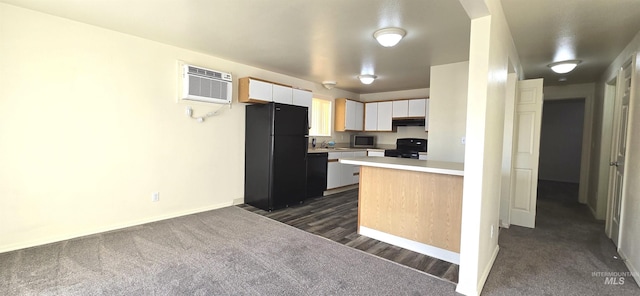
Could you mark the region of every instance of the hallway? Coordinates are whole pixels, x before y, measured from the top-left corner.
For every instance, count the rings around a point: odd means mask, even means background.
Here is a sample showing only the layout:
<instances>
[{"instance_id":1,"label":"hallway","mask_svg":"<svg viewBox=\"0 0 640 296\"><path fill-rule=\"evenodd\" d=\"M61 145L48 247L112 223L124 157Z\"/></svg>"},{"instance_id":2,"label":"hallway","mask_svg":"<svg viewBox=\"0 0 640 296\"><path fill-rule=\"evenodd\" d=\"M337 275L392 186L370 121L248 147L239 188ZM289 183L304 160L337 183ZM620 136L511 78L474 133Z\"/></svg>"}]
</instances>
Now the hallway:
<instances>
[{"instance_id":1,"label":"hallway","mask_svg":"<svg viewBox=\"0 0 640 296\"><path fill-rule=\"evenodd\" d=\"M500 250L481 295L640 295L640 289L628 272L624 262L619 259L614 245L604 232L604 222L594 219L586 205L578 203L578 184L549 181L538 181L538 191L536 229L532 229L515 226L500 230L499 242ZM611 279L599 273L616 272L623 276Z\"/></svg>"}]
</instances>

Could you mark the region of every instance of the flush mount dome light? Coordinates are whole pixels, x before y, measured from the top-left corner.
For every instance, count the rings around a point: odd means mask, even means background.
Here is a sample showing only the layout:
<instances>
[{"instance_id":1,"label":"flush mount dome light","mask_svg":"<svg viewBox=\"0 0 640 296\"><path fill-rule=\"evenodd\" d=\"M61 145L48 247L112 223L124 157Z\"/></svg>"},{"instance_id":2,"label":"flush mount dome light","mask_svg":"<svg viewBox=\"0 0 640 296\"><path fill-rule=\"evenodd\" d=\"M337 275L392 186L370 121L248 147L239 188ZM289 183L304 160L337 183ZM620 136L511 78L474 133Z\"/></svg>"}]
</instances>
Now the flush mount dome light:
<instances>
[{"instance_id":1,"label":"flush mount dome light","mask_svg":"<svg viewBox=\"0 0 640 296\"><path fill-rule=\"evenodd\" d=\"M579 60L569 60L565 61L555 62L548 65L552 70L553 71L557 73L562 74L570 72L582 61Z\"/></svg>"},{"instance_id":2,"label":"flush mount dome light","mask_svg":"<svg viewBox=\"0 0 640 296\"><path fill-rule=\"evenodd\" d=\"M367 85L372 83L377 77L376 75L366 74L362 75L359 75L358 77L361 82L362 83Z\"/></svg>"},{"instance_id":3,"label":"flush mount dome light","mask_svg":"<svg viewBox=\"0 0 640 296\"><path fill-rule=\"evenodd\" d=\"M326 89L330 89L329 90L334 88L337 84L337 82L335 81L323 81L322 84Z\"/></svg>"},{"instance_id":4,"label":"flush mount dome light","mask_svg":"<svg viewBox=\"0 0 640 296\"><path fill-rule=\"evenodd\" d=\"M374 37L382 46L386 47L390 47L394 46L406 35L406 31L403 29L390 27L392 28L386 28L380 29L374 32Z\"/></svg>"}]
</instances>

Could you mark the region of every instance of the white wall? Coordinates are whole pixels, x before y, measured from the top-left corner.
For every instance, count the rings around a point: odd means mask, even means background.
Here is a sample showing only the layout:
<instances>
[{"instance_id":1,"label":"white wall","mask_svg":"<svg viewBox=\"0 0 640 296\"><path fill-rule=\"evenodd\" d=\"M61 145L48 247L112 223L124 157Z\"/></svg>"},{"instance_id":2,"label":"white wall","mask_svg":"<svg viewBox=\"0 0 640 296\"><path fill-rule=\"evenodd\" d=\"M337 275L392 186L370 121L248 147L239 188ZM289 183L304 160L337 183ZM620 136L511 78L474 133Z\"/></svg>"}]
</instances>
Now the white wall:
<instances>
[{"instance_id":1,"label":"white wall","mask_svg":"<svg viewBox=\"0 0 640 296\"><path fill-rule=\"evenodd\" d=\"M363 102L379 101L384 100L406 99L421 98L428 98L430 95L430 88L423 88L421 89L417 89L397 91L386 92L363 94L359 95L359 100Z\"/></svg>"},{"instance_id":2,"label":"white wall","mask_svg":"<svg viewBox=\"0 0 640 296\"><path fill-rule=\"evenodd\" d=\"M354 134L372 135L376 136L377 145L382 148L391 149L395 149L396 141L399 138L418 138L429 139L429 133L425 131L424 126L398 126L396 132L359 132ZM428 146L430 143L428 141Z\"/></svg>"},{"instance_id":3,"label":"white wall","mask_svg":"<svg viewBox=\"0 0 640 296\"><path fill-rule=\"evenodd\" d=\"M430 90L431 94L429 106L429 143L428 151L430 160L457 162L465 162L465 146L461 141L466 133L467 101L467 97L469 70L469 61L435 66L431 66L431 71Z\"/></svg>"},{"instance_id":4,"label":"white wall","mask_svg":"<svg viewBox=\"0 0 640 296\"><path fill-rule=\"evenodd\" d=\"M518 76L516 73L509 73L507 79L507 86L505 98L505 113L504 122L503 145L502 167L500 207L500 214L499 219L501 227L508 228L510 224L511 194L511 178L512 168L513 146L515 108L516 90L517 86Z\"/></svg>"},{"instance_id":5,"label":"white wall","mask_svg":"<svg viewBox=\"0 0 640 296\"><path fill-rule=\"evenodd\" d=\"M499 0L490 0L484 1L489 12L489 16L479 17L483 14L477 12L478 1L466 1L461 1L470 16L476 16L471 22L471 35L466 132L467 141L465 153L465 170L463 196L461 247L461 257L459 281L456 291L466 295L479 295L498 253L498 231L503 143L505 109L504 105L507 92L507 80L509 61L516 67L517 73L521 73L520 62Z\"/></svg>"},{"instance_id":6,"label":"white wall","mask_svg":"<svg viewBox=\"0 0 640 296\"><path fill-rule=\"evenodd\" d=\"M635 88L633 95L630 100L629 126L627 143L625 173L623 183L623 199L621 213L621 220L619 246L619 253L625 259L625 263L634 276L636 283L640 282L640 235L640 218L637 213L640 213L640 166L636 165L640 162L640 120L640 90L640 70L637 66L635 70L636 79L633 83ZM640 31L607 69L599 82L601 91L596 94L598 101L604 101L604 85L616 77L620 67L640 50Z\"/></svg>"},{"instance_id":7,"label":"white wall","mask_svg":"<svg viewBox=\"0 0 640 296\"><path fill-rule=\"evenodd\" d=\"M354 97L358 95L336 89L329 91L318 84L228 61L187 50L4 4L0 5L0 136L0 252L41 244L239 203L243 201L244 163L244 104L238 104L235 93L233 107L201 124L184 116L185 105L193 106L196 116L215 110L219 105L189 102L177 102L177 60L232 73L235 87L239 77L254 76L311 90L329 97ZM160 202L151 203L151 192L160 192Z\"/></svg>"}]
</instances>

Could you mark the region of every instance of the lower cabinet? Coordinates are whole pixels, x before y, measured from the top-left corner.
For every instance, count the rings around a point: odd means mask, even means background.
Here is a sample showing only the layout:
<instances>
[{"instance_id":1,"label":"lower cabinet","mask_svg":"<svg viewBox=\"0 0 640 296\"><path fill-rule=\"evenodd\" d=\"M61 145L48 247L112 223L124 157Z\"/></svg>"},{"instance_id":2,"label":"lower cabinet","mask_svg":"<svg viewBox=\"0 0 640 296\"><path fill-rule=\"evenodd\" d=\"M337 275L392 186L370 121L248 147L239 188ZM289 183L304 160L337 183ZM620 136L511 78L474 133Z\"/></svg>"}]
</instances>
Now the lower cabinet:
<instances>
[{"instance_id":1,"label":"lower cabinet","mask_svg":"<svg viewBox=\"0 0 640 296\"><path fill-rule=\"evenodd\" d=\"M338 159L343 158L362 157L366 156L366 151L358 151L354 152L330 152L328 156L327 175L327 189L332 189L359 183L359 170L360 166L342 164L338 162Z\"/></svg>"},{"instance_id":2,"label":"lower cabinet","mask_svg":"<svg viewBox=\"0 0 640 296\"><path fill-rule=\"evenodd\" d=\"M370 150L369 152L368 150L367 156L376 157L384 157L384 151L382 150Z\"/></svg>"}]
</instances>

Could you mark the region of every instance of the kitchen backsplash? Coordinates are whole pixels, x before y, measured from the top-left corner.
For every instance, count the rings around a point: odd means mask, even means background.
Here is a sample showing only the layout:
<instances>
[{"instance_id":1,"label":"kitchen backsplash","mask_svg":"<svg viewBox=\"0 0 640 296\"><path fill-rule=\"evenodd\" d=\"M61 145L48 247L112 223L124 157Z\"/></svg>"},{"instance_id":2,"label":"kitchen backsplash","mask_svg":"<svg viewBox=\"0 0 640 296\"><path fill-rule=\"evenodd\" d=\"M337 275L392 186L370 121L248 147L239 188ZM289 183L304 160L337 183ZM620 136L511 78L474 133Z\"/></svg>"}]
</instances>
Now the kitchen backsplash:
<instances>
[{"instance_id":1,"label":"kitchen backsplash","mask_svg":"<svg viewBox=\"0 0 640 296\"><path fill-rule=\"evenodd\" d=\"M421 138L428 139L428 133L424 131L424 126L397 126L397 132L363 132L357 134L371 135L375 135L378 144L383 144L396 145L396 138Z\"/></svg>"},{"instance_id":2,"label":"kitchen backsplash","mask_svg":"<svg viewBox=\"0 0 640 296\"><path fill-rule=\"evenodd\" d=\"M334 132L333 137L319 137L309 136L309 142L311 143L312 138L316 138L318 145L324 141L326 142L333 141L337 144L349 144L351 135L353 134L372 135L376 136L377 144L384 145L391 145L395 146L397 138L421 138L428 139L428 133L424 131L424 126L397 126L397 132ZM337 145L341 147L345 145Z\"/></svg>"}]
</instances>

